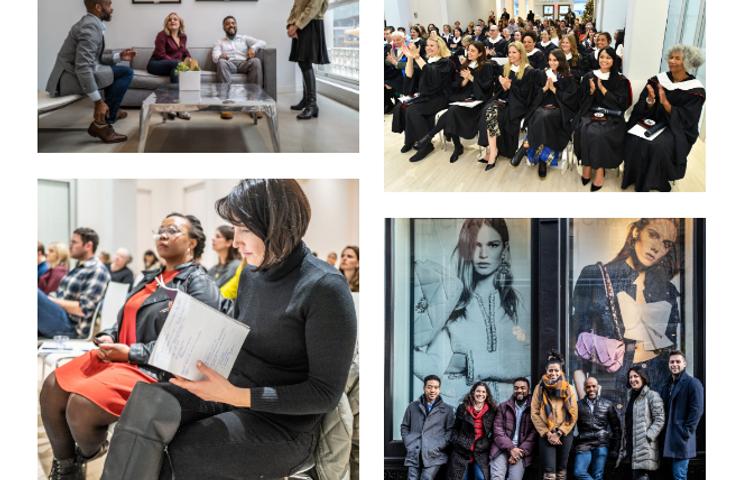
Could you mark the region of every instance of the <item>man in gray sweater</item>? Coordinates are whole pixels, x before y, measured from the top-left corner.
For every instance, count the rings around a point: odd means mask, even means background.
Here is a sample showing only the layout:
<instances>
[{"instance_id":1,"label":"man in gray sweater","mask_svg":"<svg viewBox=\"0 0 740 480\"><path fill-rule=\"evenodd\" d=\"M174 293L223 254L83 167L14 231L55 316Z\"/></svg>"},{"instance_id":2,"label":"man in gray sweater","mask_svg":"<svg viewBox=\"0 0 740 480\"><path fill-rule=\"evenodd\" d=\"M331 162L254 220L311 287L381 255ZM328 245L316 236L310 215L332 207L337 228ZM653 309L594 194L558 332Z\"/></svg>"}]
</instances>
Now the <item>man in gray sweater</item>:
<instances>
[{"instance_id":1,"label":"man in gray sweater","mask_svg":"<svg viewBox=\"0 0 740 480\"><path fill-rule=\"evenodd\" d=\"M441 379L435 375L430 375L424 378L424 394L408 406L404 415L401 426L401 434L406 450L406 456L404 465L408 467L408 480L433 480L442 465L447 463L448 457L445 451L450 439L454 422L454 411L451 406L443 402L440 395Z\"/></svg>"}]
</instances>

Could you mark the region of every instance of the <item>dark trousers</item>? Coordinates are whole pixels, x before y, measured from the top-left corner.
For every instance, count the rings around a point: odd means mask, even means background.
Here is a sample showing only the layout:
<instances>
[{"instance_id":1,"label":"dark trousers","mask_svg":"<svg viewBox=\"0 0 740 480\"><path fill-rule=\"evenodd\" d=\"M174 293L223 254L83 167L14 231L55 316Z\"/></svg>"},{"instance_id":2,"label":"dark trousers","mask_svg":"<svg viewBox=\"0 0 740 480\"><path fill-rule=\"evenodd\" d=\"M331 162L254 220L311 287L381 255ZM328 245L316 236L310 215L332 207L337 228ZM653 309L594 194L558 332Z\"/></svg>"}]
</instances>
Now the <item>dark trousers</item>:
<instances>
[{"instance_id":1,"label":"dark trousers","mask_svg":"<svg viewBox=\"0 0 740 480\"><path fill-rule=\"evenodd\" d=\"M150 59L147 65L147 72L153 75L162 76L169 76L171 83L178 83L179 77L176 71L176 67L180 62L176 60L156 59Z\"/></svg>"},{"instance_id":2,"label":"dark trousers","mask_svg":"<svg viewBox=\"0 0 740 480\"><path fill-rule=\"evenodd\" d=\"M133 78L133 71L130 67L117 65L111 66L114 76L114 80L112 84L104 89L105 101L109 108L109 112L107 120L109 124L115 123L119 108Z\"/></svg>"},{"instance_id":3,"label":"dark trousers","mask_svg":"<svg viewBox=\"0 0 740 480\"><path fill-rule=\"evenodd\" d=\"M151 386L164 389L176 398L181 407L181 424L177 434L168 446L169 460L164 460L160 479L170 479L174 477L178 480L283 478L312 455L316 436L312 433L299 433L286 430L272 422L268 415L248 409L237 408L220 403L204 401L183 389L168 383L160 383Z\"/></svg>"},{"instance_id":4,"label":"dark trousers","mask_svg":"<svg viewBox=\"0 0 740 480\"><path fill-rule=\"evenodd\" d=\"M539 446L540 460L544 473L554 473L567 470L568 460L569 455L573 440L572 433L561 437L562 445L551 445L546 438L539 438Z\"/></svg>"},{"instance_id":5,"label":"dark trousers","mask_svg":"<svg viewBox=\"0 0 740 480\"><path fill-rule=\"evenodd\" d=\"M38 335L42 337L52 338L56 335L64 335L73 338L78 336L74 325L70 320L66 312L62 307L51 301L45 293L39 289L38 292Z\"/></svg>"}]
</instances>

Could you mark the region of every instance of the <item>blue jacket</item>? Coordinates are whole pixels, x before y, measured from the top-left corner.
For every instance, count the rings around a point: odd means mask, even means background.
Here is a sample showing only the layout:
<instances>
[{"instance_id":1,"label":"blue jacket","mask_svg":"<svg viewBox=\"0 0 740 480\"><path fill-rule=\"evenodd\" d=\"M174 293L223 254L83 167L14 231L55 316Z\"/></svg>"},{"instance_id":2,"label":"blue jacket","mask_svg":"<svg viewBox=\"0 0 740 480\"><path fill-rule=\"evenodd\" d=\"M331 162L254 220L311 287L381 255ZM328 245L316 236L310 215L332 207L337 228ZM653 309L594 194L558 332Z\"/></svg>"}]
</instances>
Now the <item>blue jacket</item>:
<instances>
[{"instance_id":1,"label":"blue jacket","mask_svg":"<svg viewBox=\"0 0 740 480\"><path fill-rule=\"evenodd\" d=\"M661 394L666 410L666 426L664 430L663 456L667 458L682 459L688 459L696 457L696 430L704 410L704 390L701 382L684 371L671 389L671 380L664 385Z\"/></svg>"}]
</instances>

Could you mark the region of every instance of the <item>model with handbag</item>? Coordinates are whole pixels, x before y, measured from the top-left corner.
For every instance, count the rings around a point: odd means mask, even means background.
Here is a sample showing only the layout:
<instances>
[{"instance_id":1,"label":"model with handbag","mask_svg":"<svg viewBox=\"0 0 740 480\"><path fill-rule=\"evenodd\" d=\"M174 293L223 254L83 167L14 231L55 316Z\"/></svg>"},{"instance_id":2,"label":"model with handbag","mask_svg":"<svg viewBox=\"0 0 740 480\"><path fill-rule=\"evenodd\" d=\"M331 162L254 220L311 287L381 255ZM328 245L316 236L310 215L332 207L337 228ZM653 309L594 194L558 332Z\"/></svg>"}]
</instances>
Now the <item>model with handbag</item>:
<instances>
[{"instance_id":1,"label":"model with handbag","mask_svg":"<svg viewBox=\"0 0 740 480\"><path fill-rule=\"evenodd\" d=\"M573 321L577 338L572 359L574 367L573 379L580 398L584 397L584 382L588 375L596 375L600 379L602 396L616 402L622 400L628 369L635 364L642 365L657 386L669 380L669 373L665 368L670 348L677 346L679 325L681 321L678 305L679 293L670 280L680 271L680 261L677 248L680 228L678 219L642 219L631 224L623 247L613 260L605 264L599 263L584 267L575 286L572 303Z\"/></svg>"}]
</instances>

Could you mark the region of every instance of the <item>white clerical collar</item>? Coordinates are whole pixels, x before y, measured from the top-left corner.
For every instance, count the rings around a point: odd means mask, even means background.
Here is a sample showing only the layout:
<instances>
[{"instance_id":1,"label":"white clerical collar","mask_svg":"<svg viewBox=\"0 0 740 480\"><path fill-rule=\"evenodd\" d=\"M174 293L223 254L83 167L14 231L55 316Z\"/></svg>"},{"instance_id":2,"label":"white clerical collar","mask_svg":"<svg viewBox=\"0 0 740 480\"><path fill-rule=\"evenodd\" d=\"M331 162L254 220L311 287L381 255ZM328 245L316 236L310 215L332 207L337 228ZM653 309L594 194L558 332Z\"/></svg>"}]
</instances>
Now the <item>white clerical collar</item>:
<instances>
[{"instance_id":1,"label":"white clerical collar","mask_svg":"<svg viewBox=\"0 0 740 480\"><path fill-rule=\"evenodd\" d=\"M552 78L553 82L557 82L557 74L554 72L549 68L548 67L545 71L546 76L550 78Z\"/></svg>"},{"instance_id":2,"label":"white clerical collar","mask_svg":"<svg viewBox=\"0 0 740 480\"><path fill-rule=\"evenodd\" d=\"M518 65L511 64L510 67L511 71L518 73L518 72L520 68Z\"/></svg>"},{"instance_id":3,"label":"white clerical collar","mask_svg":"<svg viewBox=\"0 0 740 480\"><path fill-rule=\"evenodd\" d=\"M573 56L572 53L568 53L565 55L566 59L567 60L571 60Z\"/></svg>"},{"instance_id":4,"label":"white clerical collar","mask_svg":"<svg viewBox=\"0 0 740 480\"><path fill-rule=\"evenodd\" d=\"M434 63L442 59L441 58L440 56L433 56L435 57L430 57L427 59L427 63Z\"/></svg>"},{"instance_id":5,"label":"white clerical collar","mask_svg":"<svg viewBox=\"0 0 740 480\"><path fill-rule=\"evenodd\" d=\"M478 64L477 61L472 61L466 66L469 68L477 68Z\"/></svg>"},{"instance_id":6,"label":"white clerical collar","mask_svg":"<svg viewBox=\"0 0 740 480\"><path fill-rule=\"evenodd\" d=\"M540 46L542 47L546 47L550 45L553 42L549 41L547 42L540 42Z\"/></svg>"},{"instance_id":7,"label":"white clerical collar","mask_svg":"<svg viewBox=\"0 0 740 480\"><path fill-rule=\"evenodd\" d=\"M604 81L605 81L609 80L610 76L610 72L604 73L600 71L602 70L593 70L593 72L594 76Z\"/></svg>"},{"instance_id":8,"label":"white clerical collar","mask_svg":"<svg viewBox=\"0 0 740 480\"><path fill-rule=\"evenodd\" d=\"M454 43L459 43L459 42L461 39L461 37L453 37Z\"/></svg>"},{"instance_id":9,"label":"white clerical collar","mask_svg":"<svg viewBox=\"0 0 740 480\"><path fill-rule=\"evenodd\" d=\"M704 87L700 80L697 79L685 80L681 82L673 82L668 76L667 72L662 72L657 75L657 78L660 84L666 89L672 91L677 89L681 90L686 91L698 88L704 88Z\"/></svg>"},{"instance_id":10,"label":"white clerical collar","mask_svg":"<svg viewBox=\"0 0 740 480\"><path fill-rule=\"evenodd\" d=\"M540 50L536 48L534 48L531 52L527 53L528 58L529 57L533 55L537 52L540 52Z\"/></svg>"},{"instance_id":11,"label":"white clerical collar","mask_svg":"<svg viewBox=\"0 0 740 480\"><path fill-rule=\"evenodd\" d=\"M499 34L495 39L491 39L489 36L489 43L494 44L495 44L504 39Z\"/></svg>"}]
</instances>

